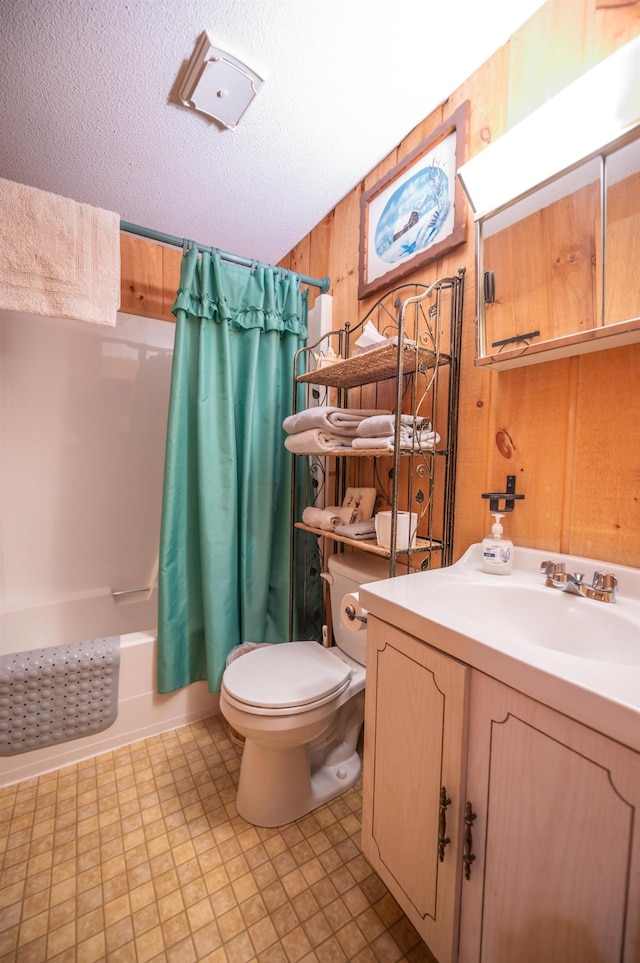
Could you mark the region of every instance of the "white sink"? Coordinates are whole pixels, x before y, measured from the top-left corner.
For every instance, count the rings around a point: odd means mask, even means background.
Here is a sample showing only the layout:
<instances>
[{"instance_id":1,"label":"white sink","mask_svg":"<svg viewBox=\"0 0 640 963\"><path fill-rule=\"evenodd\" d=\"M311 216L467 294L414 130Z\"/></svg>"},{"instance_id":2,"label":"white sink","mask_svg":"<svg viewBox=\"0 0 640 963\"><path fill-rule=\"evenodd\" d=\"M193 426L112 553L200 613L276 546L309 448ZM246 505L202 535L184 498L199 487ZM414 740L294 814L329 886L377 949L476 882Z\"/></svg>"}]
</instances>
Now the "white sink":
<instances>
[{"instance_id":1,"label":"white sink","mask_svg":"<svg viewBox=\"0 0 640 963\"><path fill-rule=\"evenodd\" d=\"M589 559L516 547L512 573L505 577L482 572L480 544L472 545L460 560L448 568L412 574L360 586L361 606L378 618L430 644L441 651L640 751L640 569ZM590 584L595 570L615 575L619 582L615 601L605 602L579 596L545 584L545 576L539 573L542 561L564 561L566 573L584 572L584 582Z\"/></svg>"},{"instance_id":2,"label":"white sink","mask_svg":"<svg viewBox=\"0 0 640 963\"><path fill-rule=\"evenodd\" d=\"M510 635L514 643L525 642L581 658L610 663L640 665L640 620L632 618L615 603L595 601L545 586L543 576L538 576L539 585L522 585L522 578L489 576L484 583L470 578L448 577L444 569L437 584L437 606L456 608L473 623L482 623L489 634Z\"/></svg>"}]
</instances>

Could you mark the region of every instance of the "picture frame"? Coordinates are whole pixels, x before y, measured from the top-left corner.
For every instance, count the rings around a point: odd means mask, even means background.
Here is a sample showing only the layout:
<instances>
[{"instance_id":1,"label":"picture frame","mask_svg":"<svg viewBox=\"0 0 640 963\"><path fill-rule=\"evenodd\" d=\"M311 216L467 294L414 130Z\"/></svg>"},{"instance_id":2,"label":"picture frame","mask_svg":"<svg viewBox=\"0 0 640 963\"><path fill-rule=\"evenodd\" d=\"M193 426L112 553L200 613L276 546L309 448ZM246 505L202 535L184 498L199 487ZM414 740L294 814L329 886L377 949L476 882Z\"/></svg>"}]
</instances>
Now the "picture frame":
<instances>
[{"instance_id":1,"label":"picture frame","mask_svg":"<svg viewBox=\"0 0 640 963\"><path fill-rule=\"evenodd\" d=\"M465 102L428 137L371 188L362 194L360 201L359 277L358 296L360 300L381 289L392 285L405 276L456 247L466 240L466 200L456 172L466 159L467 125L469 102Z\"/></svg>"}]
</instances>

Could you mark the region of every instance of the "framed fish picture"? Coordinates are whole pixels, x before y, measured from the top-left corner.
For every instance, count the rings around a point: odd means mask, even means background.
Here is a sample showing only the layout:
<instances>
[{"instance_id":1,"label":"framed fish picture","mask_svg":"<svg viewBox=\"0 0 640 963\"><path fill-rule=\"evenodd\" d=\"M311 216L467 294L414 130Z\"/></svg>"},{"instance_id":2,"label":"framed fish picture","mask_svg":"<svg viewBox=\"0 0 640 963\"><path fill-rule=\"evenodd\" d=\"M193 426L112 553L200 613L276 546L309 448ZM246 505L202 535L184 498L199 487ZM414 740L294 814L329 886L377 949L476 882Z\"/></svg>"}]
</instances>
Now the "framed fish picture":
<instances>
[{"instance_id":1,"label":"framed fish picture","mask_svg":"<svg viewBox=\"0 0 640 963\"><path fill-rule=\"evenodd\" d=\"M362 194L360 202L359 300L364 298L384 287L394 284L406 275L464 242L466 238L466 199L456 174L465 159L467 122L469 101L465 101L453 114L403 160L371 188Z\"/></svg>"}]
</instances>

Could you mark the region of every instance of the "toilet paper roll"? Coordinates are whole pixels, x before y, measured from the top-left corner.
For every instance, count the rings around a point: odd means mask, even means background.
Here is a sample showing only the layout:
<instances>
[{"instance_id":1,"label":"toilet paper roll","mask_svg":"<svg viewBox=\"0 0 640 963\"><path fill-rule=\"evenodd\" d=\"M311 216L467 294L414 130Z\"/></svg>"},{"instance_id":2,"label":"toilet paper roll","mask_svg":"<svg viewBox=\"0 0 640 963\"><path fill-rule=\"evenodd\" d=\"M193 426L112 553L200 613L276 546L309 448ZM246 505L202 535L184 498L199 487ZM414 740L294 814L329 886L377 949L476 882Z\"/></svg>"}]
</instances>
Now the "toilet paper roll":
<instances>
[{"instance_id":1,"label":"toilet paper roll","mask_svg":"<svg viewBox=\"0 0 640 963\"><path fill-rule=\"evenodd\" d=\"M368 613L360 604L358 593L349 593L344 596L341 603L341 616L343 624L349 631L354 632L363 631L366 627L366 620Z\"/></svg>"}]
</instances>

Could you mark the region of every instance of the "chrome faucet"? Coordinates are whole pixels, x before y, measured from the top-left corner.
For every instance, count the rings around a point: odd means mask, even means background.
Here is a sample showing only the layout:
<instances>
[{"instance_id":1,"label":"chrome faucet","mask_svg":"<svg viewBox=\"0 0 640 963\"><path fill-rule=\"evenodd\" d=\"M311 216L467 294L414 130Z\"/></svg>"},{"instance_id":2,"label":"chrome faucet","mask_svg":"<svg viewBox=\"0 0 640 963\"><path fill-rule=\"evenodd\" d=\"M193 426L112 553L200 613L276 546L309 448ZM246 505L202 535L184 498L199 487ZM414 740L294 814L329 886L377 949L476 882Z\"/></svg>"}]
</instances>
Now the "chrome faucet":
<instances>
[{"instance_id":1,"label":"chrome faucet","mask_svg":"<svg viewBox=\"0 0 640 963\"><path fill-rule=\"evenodd\" d=\"M591 585L584 582L584 573L566 573L564 562L546 561L541 564L540 572L545 575L545 585L570 593L598 601L611 602L615 601L615 596L618 580L613 574L595 571Z\"/></svg>"}]
</instances>

